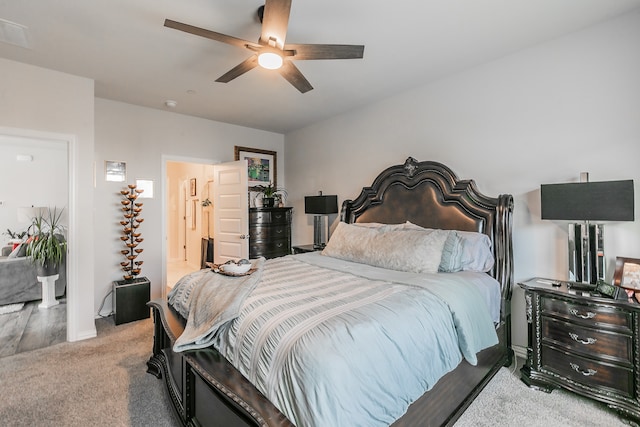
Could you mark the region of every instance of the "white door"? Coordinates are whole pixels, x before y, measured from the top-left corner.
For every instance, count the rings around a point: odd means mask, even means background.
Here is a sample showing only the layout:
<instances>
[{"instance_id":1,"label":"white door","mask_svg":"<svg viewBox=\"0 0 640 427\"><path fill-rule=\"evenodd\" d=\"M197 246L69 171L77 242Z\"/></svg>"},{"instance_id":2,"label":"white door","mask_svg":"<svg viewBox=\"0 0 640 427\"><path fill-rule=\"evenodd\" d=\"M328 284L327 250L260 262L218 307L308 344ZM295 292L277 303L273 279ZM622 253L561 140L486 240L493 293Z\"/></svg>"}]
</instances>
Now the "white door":
<instances>
[{"instance_id":1,"label":"white door","mask_svg":"<svg viewBox=\"0 0 640 427\"><path fill-rule=\"evenodd\" d=\"M248 216L248 186L247 163L246 159L238 161L214 165L213 191L214 195L213 204L214 230L214 263L221 264L231 259L236 260L249 257Z\"/></svg>"}]
</instances>

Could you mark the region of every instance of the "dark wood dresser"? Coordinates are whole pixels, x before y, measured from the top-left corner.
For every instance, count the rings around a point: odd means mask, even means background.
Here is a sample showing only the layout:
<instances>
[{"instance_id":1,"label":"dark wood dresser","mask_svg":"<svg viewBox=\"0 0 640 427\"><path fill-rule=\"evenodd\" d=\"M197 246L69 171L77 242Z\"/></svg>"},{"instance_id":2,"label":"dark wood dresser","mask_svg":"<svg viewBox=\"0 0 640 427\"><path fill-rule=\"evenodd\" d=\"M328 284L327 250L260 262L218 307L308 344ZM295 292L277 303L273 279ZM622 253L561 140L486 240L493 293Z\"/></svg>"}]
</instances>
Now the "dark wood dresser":
<instances>
[{"instance_id":1,"label":"dark wood dresser","mask_svg":"<svg viewBox=\"0 0 640 427\"><path fill-rule=\"evenodd\" d=\"M522 381L531 387L549 392L558 386L604 403L624 417L636 423L640 422L640 346L638 341L640 304L632 302L610 299L593 292L579 290L567 283L548 279L535 278L518 284L525 290L526 313L528 326L528 339L527 360L521 371ZM552 282L561 284L555 287Z\"/></svg>"},{"instance_id":2,"label":"dark wood dresser","mask_svg":"<svg viewBox=\"0 0 640 427\"><path fill-rule=\"evenodd\" d=\"M267 259L291 254L292 250L291 245L291 223L292 207L283 207L281 208L249 208L249 254L250 258L265 257Z\"/></svg>"}]
</instances>

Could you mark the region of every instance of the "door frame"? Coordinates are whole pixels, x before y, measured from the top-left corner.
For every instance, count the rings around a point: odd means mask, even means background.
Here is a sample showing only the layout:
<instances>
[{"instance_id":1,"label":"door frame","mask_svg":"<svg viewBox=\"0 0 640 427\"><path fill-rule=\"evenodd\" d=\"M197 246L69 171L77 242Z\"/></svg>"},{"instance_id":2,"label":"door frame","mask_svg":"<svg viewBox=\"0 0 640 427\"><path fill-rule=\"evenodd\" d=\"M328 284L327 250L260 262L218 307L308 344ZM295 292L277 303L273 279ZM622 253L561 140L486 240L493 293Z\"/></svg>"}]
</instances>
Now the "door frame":
<instances>
[{"instance_id":1,"label":"door frame","mask_svg":"<svg viewBox=\"0 0 640 427\"><path fill-rule=\"evenodd\" d=\"M162 206L161 223L163 236L161 248L162 270L162 298L165 299L167 294L167 243L168 239L167 230L168 214L167 210L168 196L167 171L167 162L174 162L190 163L203 164L208 164L212 165L222 162L218 159L191 157L180 156L163 154L161 157L161 176L162 182L160 196L160 201Z\"/></svg>"},{"instance_id":2,"label":"door frame","mask_svg":"<svg viewBox=\"0 0 640 427\"><path fill-rule=\"evenodd\" d=\"M79 249L79 234L77 221L78 195L74 190L76 177L78 173L77 154L77 141L74 135L40 131L28 129L0 127L0 134L4 136L37 140L44 143L57 142L66 144L67 166L67 240L68 244L66 265L67 271L67 285L66 289L67 309L66 341L71 342L95 336L95 334L88 336L80 335L79 330L80 324L79 313L82 303L77 292L78 285ZM90 301L93 305L93 297Z\"/></svg>"}]
</instances>

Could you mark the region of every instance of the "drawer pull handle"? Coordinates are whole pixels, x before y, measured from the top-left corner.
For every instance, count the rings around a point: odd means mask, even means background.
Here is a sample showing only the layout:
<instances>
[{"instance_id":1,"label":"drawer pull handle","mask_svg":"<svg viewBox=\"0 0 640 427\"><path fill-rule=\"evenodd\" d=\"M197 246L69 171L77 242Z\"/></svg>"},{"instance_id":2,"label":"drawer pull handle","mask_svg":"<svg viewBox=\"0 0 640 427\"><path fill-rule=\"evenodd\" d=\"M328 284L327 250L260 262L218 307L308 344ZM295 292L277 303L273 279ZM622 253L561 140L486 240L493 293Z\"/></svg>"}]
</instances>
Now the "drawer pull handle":
<instances>
[{"instance_id":1,"label":"drawer pull handle","mask_svg":"<svg viewBox=\"0 0 640 427\"><path fill-rule=\"evenodd\" d=\"M278 243L276 246L279 248L283 247L283 243Z\"/></svg>"},{"instance_id":2,"label":"drawer pull handle","mask_svg":"<svg viewBox=\"0 0 640 427\"><path fill-rule=\"evenodd\" d=\"M282 234L284 230L280 229L277 229L276 232L278 234Z\"/></svg>"},{"instance_id":3,"label":"drawer pull handle","mask_svg":"<svg viewBox=\"0 0 640 427\"><path fill-rule=\"evenodd\" d=\"M580 369L579 365L578 365L574 363L570 363L571 368L575 371L585 376L592 376L596 374L597 372L597 370L589 369L585 371L581 370Z\"/></svg>"},{"instance_id":4,"label":"drawer pull handle","mask_svg":"<svg viewBox=\"0 0 640 427\"><path fill-rule=\"evenodd\" d=\"M592 312L586 312L586 314L583 314L579 313L577 309L569 309L570 313L575 316L584 319L591 319L595 317L596 315L596 313Z\"/></svg>"},{"instance_id":5,"label":"drawer pull handle","mask_svg":"<svg viewBox=\"0 0 640 427\"><path fill-rule=\"evenodd\" d=\"M569 335L573 340L582 344L588 345L595 344L597 341L597 339L593 338L590 337L585 340L580 339L578 335L574 333L569 333Z\"/></svg>"}]
</instances>

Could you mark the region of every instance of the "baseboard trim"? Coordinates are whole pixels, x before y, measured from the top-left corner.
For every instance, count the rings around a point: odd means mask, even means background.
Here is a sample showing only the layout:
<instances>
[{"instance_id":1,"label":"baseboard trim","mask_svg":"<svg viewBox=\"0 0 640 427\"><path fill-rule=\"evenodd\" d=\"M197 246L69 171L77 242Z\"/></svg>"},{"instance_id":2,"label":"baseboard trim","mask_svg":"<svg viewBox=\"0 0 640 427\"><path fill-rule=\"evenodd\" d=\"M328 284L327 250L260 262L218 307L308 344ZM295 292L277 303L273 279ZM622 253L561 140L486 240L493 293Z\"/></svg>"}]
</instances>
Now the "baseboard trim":
<instances>
[{"instance_id":1,"label":"baseboard trim","mask_svg":"<svg viewBox=\"0 0 640 427\"><path fill-rule=\"evenodd\" d=\"M512 348L516 357L522 358L525 359L527 358L527 348L525 347L520 346L512 345Z\"/></svg>"}]
</instances>

